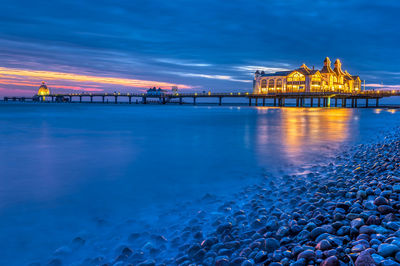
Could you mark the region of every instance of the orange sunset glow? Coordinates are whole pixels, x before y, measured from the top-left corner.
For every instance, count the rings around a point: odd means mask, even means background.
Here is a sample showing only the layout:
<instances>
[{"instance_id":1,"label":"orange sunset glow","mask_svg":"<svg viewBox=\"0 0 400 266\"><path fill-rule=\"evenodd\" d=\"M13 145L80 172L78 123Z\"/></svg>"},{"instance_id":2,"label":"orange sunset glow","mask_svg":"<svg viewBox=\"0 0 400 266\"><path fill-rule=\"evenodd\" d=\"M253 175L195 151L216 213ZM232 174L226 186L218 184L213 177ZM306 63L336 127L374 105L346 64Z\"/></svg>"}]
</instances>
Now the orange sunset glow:
<instances>
[{"instance_id":1,"label":"orange sunset glow","mask_svg":"<svg viewBox=\"0 0 400 266\"><path fill-rule=\"evenodd\" d=\"M20 69L0 67L0 85L3 87L7 86L20 87L31 87L34 92L42 80L46 80L53 89L57 89L81 91L104 91L106 87L114 88L117 86L120 88L139 88L141 89L156 86L156 87L169 88L176 86L183 89L190 89L191 87L187 85L147 80L125 78L109 77L61 72Z\"/></svg>"}]
</instances>

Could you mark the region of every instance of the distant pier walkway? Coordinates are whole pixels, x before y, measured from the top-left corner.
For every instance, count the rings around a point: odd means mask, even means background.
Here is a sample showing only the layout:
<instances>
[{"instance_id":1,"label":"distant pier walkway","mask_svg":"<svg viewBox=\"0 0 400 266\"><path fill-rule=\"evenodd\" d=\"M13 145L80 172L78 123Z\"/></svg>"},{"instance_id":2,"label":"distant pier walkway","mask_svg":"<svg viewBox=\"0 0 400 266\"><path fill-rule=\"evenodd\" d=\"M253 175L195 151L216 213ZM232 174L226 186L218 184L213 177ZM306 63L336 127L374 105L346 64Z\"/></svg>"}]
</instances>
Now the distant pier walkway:
<instances>
[{"instance_id":1,"label":"distant pier walkway","mask_svg":"<svg viewBox=\"0 0 400 266\"><path fill-rule=\"evenodd\" d=\"M365 107L378 107L380 98L395 96L400 96L400 90L392 91L364 91L357 93L310 92L294 93L259 94L245 93L180 93L155 95L143 93L83 93L61 94L52 94L44 96L47 102L69 102L92 103L118 103L122 102L131 104L134 103L146 104L155 102L161 104L175 103L180 104L188 103L196 105L199 98L212 98L217 100L218 105L222 105L223 99L230 98L238 98L247 99L250 106L284 106L287 99L295 99L297 107L303 107L307 106L314 107L351 107L355 108L361 105ZM36 101L42 99L43 96L36 96L32 97L4 97L4 101Z\"/></svg>"}]
</instances>

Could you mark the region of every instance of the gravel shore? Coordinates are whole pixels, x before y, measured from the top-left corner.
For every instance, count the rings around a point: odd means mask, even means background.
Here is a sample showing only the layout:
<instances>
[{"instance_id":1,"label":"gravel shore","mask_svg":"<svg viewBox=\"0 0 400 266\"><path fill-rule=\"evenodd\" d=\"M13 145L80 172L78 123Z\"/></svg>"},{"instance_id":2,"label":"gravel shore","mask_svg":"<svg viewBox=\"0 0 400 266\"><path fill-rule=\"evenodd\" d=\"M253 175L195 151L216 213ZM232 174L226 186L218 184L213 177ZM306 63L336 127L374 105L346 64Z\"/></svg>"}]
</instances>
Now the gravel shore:
<instances>
[{"instance_id":1,"label":"gravel shore","mask_svg":"<svg viewBox=\"0 0 400 266\"><path fill-rule=\"evenodd\" d=\"M128 236L125 244L118 247L116 256L110 260L103 256L87 259L82 264L87 265L219 265L322 265L326 266L341 265L400 265L400 138L397 136L400 129L374 143L357 145L340 154L326 166L314 166L302 174L273 177L266 176L263 182L249 187L234 196L234 200L222 201L210 194L202 198L204 208L190 214L184 211L182 206L177 206L175 212L181 214L174 225L168 226L165 230L151 233L151 228L145 233L133 233ZM51 264L56 265L58 261L53 260Z\"/></svg>"}]
</instances>

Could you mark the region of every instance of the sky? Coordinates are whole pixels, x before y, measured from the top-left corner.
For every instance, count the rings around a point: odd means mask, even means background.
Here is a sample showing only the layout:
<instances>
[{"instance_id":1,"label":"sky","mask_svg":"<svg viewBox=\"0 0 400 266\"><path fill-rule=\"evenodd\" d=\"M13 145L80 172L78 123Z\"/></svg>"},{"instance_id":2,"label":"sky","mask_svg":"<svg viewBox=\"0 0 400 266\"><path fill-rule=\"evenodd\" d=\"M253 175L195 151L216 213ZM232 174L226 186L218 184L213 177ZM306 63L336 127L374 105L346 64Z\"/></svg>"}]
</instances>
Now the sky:
<instances>
[{"instance_id":1,"label":"sky","mask_svg":"<svg viewBox=\"0 0 400 266\"><path fill-rule=\"evenodd\" d=\"M367 87L400 88L400 61L398 20L400 12L400 2L396 0L374 1L348 0L344 1L300 0L252 0L200 0L100 0L62 1L1 0L0 29L0 96L33 95L42 81L46 81L52 92L138 92L154 86L168 89L175 85L182 91L197 91L230 92L251 91L255 69L271 72L298 68L302 63L321 69L325 57L330 57L332 62L337 58L341 59L344 69L366 81Z\"/></svg>"}]
</instances>

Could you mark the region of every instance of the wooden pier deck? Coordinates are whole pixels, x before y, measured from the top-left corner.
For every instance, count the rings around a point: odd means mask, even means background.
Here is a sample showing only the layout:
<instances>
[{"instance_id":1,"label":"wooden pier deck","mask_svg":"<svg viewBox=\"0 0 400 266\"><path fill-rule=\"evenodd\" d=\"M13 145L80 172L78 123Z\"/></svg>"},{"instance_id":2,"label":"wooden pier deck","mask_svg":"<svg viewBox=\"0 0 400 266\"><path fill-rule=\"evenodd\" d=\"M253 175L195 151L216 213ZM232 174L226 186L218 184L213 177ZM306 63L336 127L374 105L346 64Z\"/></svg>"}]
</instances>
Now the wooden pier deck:
<instances>
[{"instance_id":1,"label":"wooden pier deck","mask_svg":"<svg viewBox=\"0 0 400 266\"><path fill-rule=\"evenodd\" d=\"M291 93L258 94L246 93L182 93L155 95L144 93L81 93L59 94L52 94L45 96L47 102L70 102L93 103L105 103L107 102L120 103L120 100L125 98L125 103L133 104L133 100L137 103L146 104L152 100L162 104L173 103L183 104L185 99L190 99L190 103L196 106L198 98L212 98L217 99L218 105L222 105L224 98L237 98L248 99L248 106L266 106L266 100L270 100L270 105L277 106L284 106L287 99L296 99L296 106L302 107L306 106L306 101L308 102L307 106L314 107L349 107L358 107L360 101L364 102L364 107L378 107L380 98L395 96L400 96L400 89L393 91L364 91L356 93L313 92ZM36 101L44 96L35 96L33 97L4 97L4 101Z\"/></svg>"}]
</instances>

